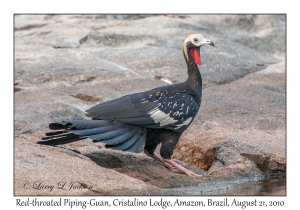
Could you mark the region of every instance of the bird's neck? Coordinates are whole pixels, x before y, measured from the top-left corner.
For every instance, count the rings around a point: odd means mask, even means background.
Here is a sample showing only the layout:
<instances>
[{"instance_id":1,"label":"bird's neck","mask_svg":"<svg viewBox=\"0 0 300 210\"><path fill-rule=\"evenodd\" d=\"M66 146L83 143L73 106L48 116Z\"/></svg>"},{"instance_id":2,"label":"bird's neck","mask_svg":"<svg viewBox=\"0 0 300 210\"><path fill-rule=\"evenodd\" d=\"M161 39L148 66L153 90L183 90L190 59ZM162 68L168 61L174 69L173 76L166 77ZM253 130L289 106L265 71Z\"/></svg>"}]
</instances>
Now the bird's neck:
<instances>
[{"instance_id":1,"label":"bird's neck","mask_svg":"<svg viewBox=\"0 0 300 210\"><path fill-rule=\"evenodd\" d=\"M196 91L200 91L199 92L201 95L202 87L202 79L201 74L197 66L194 62L187 62L188 74L188 78L186 82L190 87Z\"/></svg>"}]
</instances>

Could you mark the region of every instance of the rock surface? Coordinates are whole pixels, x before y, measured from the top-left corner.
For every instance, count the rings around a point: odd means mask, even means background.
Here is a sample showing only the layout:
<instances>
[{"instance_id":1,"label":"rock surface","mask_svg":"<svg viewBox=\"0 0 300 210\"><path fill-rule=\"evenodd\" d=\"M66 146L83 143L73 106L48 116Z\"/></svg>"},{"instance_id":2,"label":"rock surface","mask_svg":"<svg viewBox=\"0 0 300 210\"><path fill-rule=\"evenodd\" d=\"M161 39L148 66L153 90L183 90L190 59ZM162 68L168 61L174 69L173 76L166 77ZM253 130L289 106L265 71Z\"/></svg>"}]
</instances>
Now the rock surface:
<instances>
[{"instance_id":1,"label":"rock surface","mask_svg":"<svg viewBox=\"0 0 300 210\"><path fill-rule=\"evenodd\" d=\"M270 175L284 174L286 169L286 141L285 136L286 118L285 15L42 15L15 15L15 22L15 191L15 195L178 195L189 193L177 188L198 185L206 186L226 180L258 179ZM183 135L174 152L173 158L204 177L195 179L173 172L158 164L144 154L135 154L105 149L102 144L95 144L88 140L55 147L34 144L48 131L48 124L53 121L86 118L83 111L97 103L131 93L144 91L160 86L184 81L187 77L185 63L180 48L186 35L197 32L214 41L216 47L201 47L202 64L200 68L203 79L203 97L200 111L190 127Z\"/></svg>"}]
</instances>

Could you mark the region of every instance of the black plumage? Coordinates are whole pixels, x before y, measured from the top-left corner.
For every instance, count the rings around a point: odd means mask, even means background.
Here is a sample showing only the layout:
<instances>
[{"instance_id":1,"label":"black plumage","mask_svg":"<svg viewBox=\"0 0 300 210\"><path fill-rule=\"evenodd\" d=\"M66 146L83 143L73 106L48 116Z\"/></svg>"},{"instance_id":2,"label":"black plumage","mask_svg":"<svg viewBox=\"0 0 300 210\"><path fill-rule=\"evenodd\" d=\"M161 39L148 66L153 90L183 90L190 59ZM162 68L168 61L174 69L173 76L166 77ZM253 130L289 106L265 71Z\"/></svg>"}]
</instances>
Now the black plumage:
<instances>
[{"instance_id":1,"label":"black plumage","mask_svg":"<svg viewBox=\"0 0 300 210\"><path fill-rule=\"evenodd\" d=\"M93 119L89 120L69 120L60 122L50 123L49 128L56 131L48 132L39 144L53 145L69 143L80 140L85 138L89 138L96 142L102 142L108 148L133 152L141 152L144 150L146 154L157 160L169 168L175 167L190 176L196 176L198 175L184 168L171 160L171 156L176 145L181 135L191 123L199 110L201 102L202 80L197 64L201 64L200 51L201 46L207 44L214 45L212 42L206 39L200 34L192 34L185 39L182 47L188 70L188 78L185 82L177 84L160 87L144 92L128 95L99 104L87 110L85 114ZM160 151L161 158L153 153L159 143L162 143Z\"/></svg>"}]
</instances>

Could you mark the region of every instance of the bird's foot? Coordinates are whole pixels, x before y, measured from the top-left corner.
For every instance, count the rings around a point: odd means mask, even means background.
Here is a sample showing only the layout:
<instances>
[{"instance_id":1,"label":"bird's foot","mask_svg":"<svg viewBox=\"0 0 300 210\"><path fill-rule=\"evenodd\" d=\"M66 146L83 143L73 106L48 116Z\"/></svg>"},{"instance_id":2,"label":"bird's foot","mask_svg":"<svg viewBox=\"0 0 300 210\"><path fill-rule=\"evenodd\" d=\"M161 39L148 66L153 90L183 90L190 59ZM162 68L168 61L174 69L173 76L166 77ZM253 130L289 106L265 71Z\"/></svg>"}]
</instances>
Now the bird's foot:
<instances>
[{"instance_id":1,"label":"bird's foot","mask_svg":"<svg viewBox=\"0 0 300 210\"><path fill-rule=\"evenodd\" d=\"M173 168L174 170L174 167L170 165L170 164L165 161L160 157L155 154L154 155L150 155L146 150L144 150L145 154L150 157L157 161L158 161L159 164L163 165L168 168L172 170Z\"/></svg>"},{"instance_id":2,"label":"bird's foot","mask_svg":"<svg viewBox=\"0 0 300 210\"><path fill-rule=\"evenodd\" d=\"M164 159L160 157L155 154L154 155L150 155L146 150L144 150L145 154L150 157L157 161L161 164L163 165L174 172L178 172L183 173L191 177L201 177L202 175L197 174L187 169L180 164L179 164L172 160L166 159Z\"/></svg>"},{"instance_id":3,"label":"bird's foot","mask_svg":"<svg viewBox=\"0 0 300 210\"><path fill-rule=\"evenodd\" d=\"M157 162L172 170L174 169L174 167L170 165L170 164L165 161L160 157L154 154L155 155L151 156L154 160L159 161Z\"/></svg>"},{"instance_id":4,"label":"bird's foot","mask_svg":"<svg viewBox=\"0 0 300 210\"><path fill-rule=\"evenodd\" d=\"M197 174L187 169L181 165L172 160L167 159L165 160L164 161L173 167L177 169L181 172L182 172L191 177L201 177L202 175Z\"/></svg>"}]
</instances>

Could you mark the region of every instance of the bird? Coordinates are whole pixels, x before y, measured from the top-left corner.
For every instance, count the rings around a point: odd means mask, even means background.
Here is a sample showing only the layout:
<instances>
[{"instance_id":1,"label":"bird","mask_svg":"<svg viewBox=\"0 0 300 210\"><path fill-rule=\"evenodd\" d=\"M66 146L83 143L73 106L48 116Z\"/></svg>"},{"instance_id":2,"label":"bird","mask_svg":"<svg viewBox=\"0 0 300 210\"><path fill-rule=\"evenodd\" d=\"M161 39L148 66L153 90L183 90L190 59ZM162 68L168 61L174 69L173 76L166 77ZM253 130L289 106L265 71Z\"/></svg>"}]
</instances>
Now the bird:
<instances>
[{"instance_id":1,"label":"bird","mask_svg":"<svg viewBox=\"0 0 300 210\"><path fill-rule=\"evenodd\" d=\"M135 93L100 103L86 110L86 116L92 119L72 120L64 120L60 122L54 122L49 124L49 129L54 131L47 132L43 138L36 143L52 146L69 143L88 138L93 140L93 142L100 142L104 143L106 148L137 153L143 152L148 156L152 158L171 170L176 170L191 177L201 177L201 175L197 174L192 171L187 169L181 164L171 158L175 147L183 132L190 126L199 110L201 102L202 92L202 78L198 66L202 64L200 53L200 48L205 45L215 46L211 40L207 39L200 33L188 35L184 40L182 47L183 54L187 65L187 72L188 76L185 82L168 85L143 92ZM155 154L155 150L160 143L160 155Z\"/></svg>"}]
</instances>

